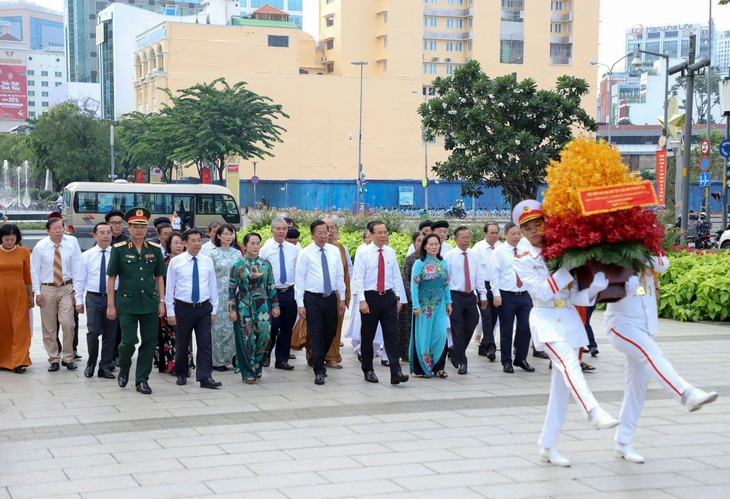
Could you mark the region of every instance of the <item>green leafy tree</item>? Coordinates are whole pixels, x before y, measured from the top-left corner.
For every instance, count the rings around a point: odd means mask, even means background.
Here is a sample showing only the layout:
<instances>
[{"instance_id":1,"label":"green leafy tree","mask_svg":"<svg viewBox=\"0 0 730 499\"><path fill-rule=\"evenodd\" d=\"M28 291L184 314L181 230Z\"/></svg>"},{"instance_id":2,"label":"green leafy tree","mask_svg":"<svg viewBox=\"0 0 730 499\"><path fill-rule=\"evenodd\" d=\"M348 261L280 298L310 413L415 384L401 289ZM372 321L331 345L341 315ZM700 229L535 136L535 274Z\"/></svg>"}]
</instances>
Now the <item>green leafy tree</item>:
<instances>
[{"instance_id":1,"label":"green leafy tree","mask_svg":"<svg viewBox=\"0 0 730 499\"><path fill-rule=\"evenodd\" d=\"M511 76L490 78L482 71L478 62L472 60L449 77L434 80L435 97L420 106L419 111L427 137L444 136L445 150L452 151L447 161L437 163L433 170L440 177L447 180L461 179L465 181L462 191L463 196L481 195L483 187L501 187L513 204L523 199L536 197L539 186L544 182L547 165L551 159L557 159L562 148L573 136L574 129L597 130L597 125L581 106L581 97L588 93L589 86L585 80L568 76L559 77L555 90L538 89L535 81L529 78L518 82Z\"/></svg>"},{"instance_id":2,"label":"green leafy tree","mask_svg":"<svg viewBox=\"0 0 730 499\"><path fill-rule=\"evenodd\" d=\"M174 95L169 89L163 89L170 98L171 104L162 108L161 115L166 118L164 123L175 145L174 150L167 158L184 163L195 163L200 175L204 166L217 168L218 178L222 179L227 162L235 156L245 160L255 158L274 157L271 151L276 143L282 142L280 135L287 130L274 122L280 118L288 118L281 105L273 104L271 99L248 90L245 82L239 82L231 86L221 77L208 84L202 83L178 91L178 95Z\"/></svg>"},{"instance_id":3,"label":"green leafy tree","mask_svg":"<svg viewBox=\"0 0 730 499\"><path fill-rule=\"evenodd\" d=\"M136 112L124 116L118 123L117 134L119 141L123 146L122 167L121 171L129 173L138 168L144 169L148 167L161 169L164 182L169 182L172 178L172 173L176 163L170 158L173 154L175 146L174 139L176 135L170 119L160 114L147 115Z\"/></svg>"},{"instance_id":4,"label":"green leafy tree","mask_svg":"<svg viewBox=\"0 0 730 499\"><path fill-rule=\"evenodd\" d=\"M31 150L34 157L33 164L36 178L44 175L46 168L52 171L57 190L68 183L76 181L102 181L107 180L110 168L109 122L97 119L93 110L81 106L72 99L51 108L38 118L29 136Z\"/></svg>"},{"instance_id":5,"label":"green leafy tree","mask_svg":"<svg viewBox=\"0 0 730 499\"><path fill-rule=\"evenodd\" d=\"M21 133L13 133L9 134L4 134L0 135L0 164L4 160L8 161L10 165L16 166L21 165L24 161L32 159L32 153L29 146L29 139L28 135Z\"/></svg>"},{"instance_id":6,"label":"green leafy tree","mask_svg":"<svg viewBox=\"0 0 730 499\"><path fill-rule=\"evenodd\" d=\"M710 98L708 101L707 86L708 72L706 68L703 73L696 75L694 81L694 94L692 123L701 124L707 124L707 106L709 101L711 110L718 108L720 103L718 92L722 69L718 67L713 67L709 75L710 81ZM687 101L686 82L687 78L681 77L676 79L670 90L671 94L677 95L680 110L686 110Z\"/></svg>"}]
</instances>

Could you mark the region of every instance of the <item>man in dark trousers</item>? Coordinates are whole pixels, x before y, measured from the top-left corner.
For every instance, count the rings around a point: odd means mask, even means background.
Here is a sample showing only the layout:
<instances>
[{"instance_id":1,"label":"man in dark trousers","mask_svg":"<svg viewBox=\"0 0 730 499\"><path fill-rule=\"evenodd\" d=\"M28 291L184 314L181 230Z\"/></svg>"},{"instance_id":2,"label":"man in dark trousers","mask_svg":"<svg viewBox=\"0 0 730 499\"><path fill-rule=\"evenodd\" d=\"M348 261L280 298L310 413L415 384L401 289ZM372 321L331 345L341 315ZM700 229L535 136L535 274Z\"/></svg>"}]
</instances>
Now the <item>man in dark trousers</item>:
<instances>
[{"instance_id":1,"label":"man in dark trousers","mask_svg":"<svg viewBox=\"0 0 730 499\"><path fill-rule=\"evenodd\" d=\"M467 374L467 362L466 351L479 320L478 297L482 298L482 306L486 308L486 291L484 287L484 279L479 273L479 267L477 255L470 247L471 241L471 233L467 227L461 225L454 233L454 237L457 247L448 252L444 258L448 265L450 280L450 288L452 304L452 312L449 317L451 326L451 333L453 344L451 360L453 365L458 368L458 374L462 375Z\"/></svg>"},{"instance_id":2,"label":"man in dark trousers","mask_svg":"<svg viewBox=\"0 0 730 499\"><path fill-rule=\"evenodd\" d=\"M113 245L107 270L107 317L111 320L117 319L117 306L119 310L119 321L122 332L122 339L119 348L119 363L120 371L118 379L119 386L123 388L127 385L133 356L138 339L137 330L138 323L141 341L137 359L135 382L137 391L148 396L152 392L148 384L159 328L159 318L165 315L164 282L165 268L161 251L157 244L145 241L150 213L146 208L132 208L126 213L124 218L128 225L131 236L130 240ZM118 288L115 292L114 285L117 276L119 277Z\"/></svg>"},{"instance_id":3,"label":"man in dark trousers","mask_svg":"<svg viewBox=\"0 0 730 499\"><path fill-rule=\"evenodd\" d=\"M324 364L326 353L336 335L338 316L345 314L345 285L339 250L328 242L329 232L326 222L317 219L309 226L313 242L301 251L297 260L295 275L295 296L300 318L306 321L307 329L311 343L311 355L307 363L314 369L316 386L325 384L325 376L327 369Z\"/></svg>"},{"instance_id":4,"label":"man in dark trousers","mask_svg":"<svg viewBox=\"0 0 730 499\"><path fill-rule=\"evenodd\" d=\"M476 243L472 249L477 252L478 259L480 267L480 274L483 278L487 296L487 307L481 306L482 332L482 336L477 355L489 357L490 362L495 360L496 356L496 344L494 336L494 331L496 327L498 316L497 308L494 304L493 299L494 297L491 286L491 273L492 259L494 252L503 244L499 241L500 235L498 222L490 221L484 224L484 239Z\"/></svg>"},{"instance_id":5,"label":"man in dark trousers","mask_svg":"<svg viewBox=\"0 0 730 499\"><path fill-rule=\"evenodd\" d=\"M97 244L82 254L78 274L73 284L76 297L76 311L80 314L87 313L87 337L88 359L84 374L88 378L93 377L99 353L100 339L101 337L101 357L99 361L98 378L115 379L113 372L114 350L118 324L117 319L111 320L106 317L107 301L107 277L106 273L107 263L110 259L112 231L110 226L105 222L100 222L93 228L93 237Z\"/></svg>"},{"instance_id":6,"label":"man in dark trousers","mask_svg":"<svg viewBox=\"0 0 730 499\"><path fill-rule=\"evenodd\" d=\"M372 243L360 250L356 259L353 274L353 294L357 294L362 322L361 333L362 368L366 382L378 383L378 379L373 369L373 342L378 324L381 325L386 352L388 356L391 374L391 385L407 382L409 377L402 373L399 361L400 353L398 342L397 317L403 304L407 302L395 251L387 246L388 238L388 230L384 222L376 221L369 224L372 237Z\"/></svg>"},{"instance_id":7,"label":"man in dark trousers","mask_svg":"<svg viewBox=\"0 0 730 499\"><path fill-rule=\"evenodd\" d=\"M202 235L198 229L192 228L183 232L183 241L187 251L170 260L167 271L166 293L165 298L167 310L167 322L175 328L176 343L175 370L177 377L177 385L181 386L187 384L188 362L188 352L193 330L195 330L196 348L196 378L202 388L218 388L222 384L212 378L212 355L211 326L215 322L218 306L218 293L214 265L210 258L199 253L203 245Z\"/></svg>"},{"instance_id":8,"label":"man in dark trousers","mask_svg":"<svg viewBox=\"0 0 730 499\"><path fill-rule=\"evenodd\" d=\"M492 288L494 295L494 303L498 308L500 327L500 340L501 360L504 373L514 373L513 365L519 367L528 372L534 372L534 368L526 360L531 338L529 322L529 317L532 306L531 300L523 283L514 270L514 260L520 252L517 247L522 237L520 227L509 221L505 226L505 244L494 252L492 263ZM516 320L516 329L515 345L516 351L514 362L512 362L512 331Z\"/></svg>"}]
</instances>

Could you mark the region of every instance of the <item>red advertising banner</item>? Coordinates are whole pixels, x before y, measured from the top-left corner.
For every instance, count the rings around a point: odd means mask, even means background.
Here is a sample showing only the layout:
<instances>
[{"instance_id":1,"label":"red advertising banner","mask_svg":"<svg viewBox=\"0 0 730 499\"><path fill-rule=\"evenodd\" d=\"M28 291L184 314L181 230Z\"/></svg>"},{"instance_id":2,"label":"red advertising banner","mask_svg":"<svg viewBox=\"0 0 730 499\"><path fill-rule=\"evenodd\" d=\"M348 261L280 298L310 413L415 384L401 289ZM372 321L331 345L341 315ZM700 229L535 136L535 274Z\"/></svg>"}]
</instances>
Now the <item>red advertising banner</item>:
<instances>
[{"instance_id":1,"label":"red advertising banner","mask_svg":"<svg viewBox=\"0 0 730 499\"><path fill-rule=\"evenodd\" d=\"M202 170L201 183L204 184L211 184L211 172L210 168L204 167Z\"/></svg>"},{"instance_id":2,"label":"red advertising banner","mask_svg":"<svg viewBox=\"0 0 730 499\"><path fill-rule=\"evenodd\" d=\"M656 173L657 195L657 206L663 207L665 206L666 190L666 177L667 155L667 150L656 150Z\"/></svg>"},{"instance_id":3,"label":"red advertising banner","mask_svg":"<svg viewBox=\"0 0 730 499\"><path fill-rule=\"evenodd\" d=\"M635 184L627 184L584 190L580 192L580 199L584 216L595 214L629 209L636 206L645 206L656 205L657 201L653 186L650 181L645 181Z\"/></svg>"},{"instance_id":4,"label":"red advertising banner","mask_svg":"<svg viewBox=\"0 0 730 499\"><path fill-rule=\"evenodd\" d=\"M0 119L7 120L25 120L27 117L27 89L26 66L21 66L0 64Z\"/></svg>"},{"instance_id":5,"label":"red advertising banner","mask_svg":"<svg viewBox=\"0 0 730 499\"><path fill-rule=\"evenodd\" d=\"M135 183L145 183L143 171L139 169L136 169L135 172Z\"/></svg>"}]
</instances>

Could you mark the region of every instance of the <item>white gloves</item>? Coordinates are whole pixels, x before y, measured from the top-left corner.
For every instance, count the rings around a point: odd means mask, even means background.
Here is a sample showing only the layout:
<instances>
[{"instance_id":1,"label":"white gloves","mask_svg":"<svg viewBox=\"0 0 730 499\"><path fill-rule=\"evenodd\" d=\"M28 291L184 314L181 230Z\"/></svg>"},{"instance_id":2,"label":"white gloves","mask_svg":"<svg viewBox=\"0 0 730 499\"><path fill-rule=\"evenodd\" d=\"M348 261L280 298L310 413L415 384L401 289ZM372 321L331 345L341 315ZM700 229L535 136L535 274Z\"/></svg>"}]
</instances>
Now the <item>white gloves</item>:
<instances>
[{"instance_id":1,"label":"white gloves","mask_svg":"<svg viewBox=\"0 0 730 499\"><path fill-rule=\"evenodd\" d=\"M607 288L609 284L608 280L603 272L599 272L595 274L595 275L593 280L588 289L589 296L594 296Z\"/></svg>"}]
</instances>

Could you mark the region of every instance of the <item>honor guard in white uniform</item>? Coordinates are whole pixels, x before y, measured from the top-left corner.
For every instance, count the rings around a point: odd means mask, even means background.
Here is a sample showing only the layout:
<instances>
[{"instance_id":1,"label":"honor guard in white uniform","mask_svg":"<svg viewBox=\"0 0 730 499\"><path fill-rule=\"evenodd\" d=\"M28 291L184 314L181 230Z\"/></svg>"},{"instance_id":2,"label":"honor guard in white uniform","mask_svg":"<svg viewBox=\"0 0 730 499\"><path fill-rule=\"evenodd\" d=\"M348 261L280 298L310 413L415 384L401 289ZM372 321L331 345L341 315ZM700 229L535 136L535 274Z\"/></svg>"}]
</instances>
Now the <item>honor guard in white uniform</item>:
<instances>
[{"instance_id":1,"label":"honor guard in white uniform","mask_svg":"<svg viewBox=\"0 0 730 499\"><path fill-rule=\"evenodd\" d=\"M614 347L625 355L625 391L617 429L615 453L629 462L644 463L644 458L634 450L631 444L643 405L648 384L651 378L655 379L670 393L691 412L698 410L704 405L713 402L719 395L715 392L708 393L693 387L677 374L654 340L654 336L658 330L657 296L659 291L655 277L669 268L669 258L653 255L645 271L633 276L626 283L626 297L614 303L608 303L604 321L607 337Z\"/></svg>"},{"instance_id":2,"label":"honor guard in white uniform","mask_svg":"<svg viewBox=\"0 0 730 499\"><path fill-rule=\"evenodd\" d=\"M578 350L588 342L584 326L574 305L590 305L598 293L607 287L608 282L602 272L596 275L590 287L579 292L567 267L563 267L551 274L541 254L544 239L543 216L540 203L529 199L516 205L513 212L513 222L520 226L530 245L529 250L519 254L514 261L514 268L534 302L529 321L533 343L538 351L546 351L553 364L550 393L545 423L538 443L541 447L540 459L558 466L570 466L570 461L559 454L555 447L566 416L571 393L589 422L599 429L615 427L619 423L600 407L587 385L579 363Z\"/></svg>"}]
</instances>

